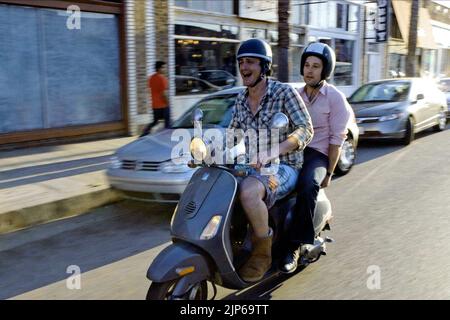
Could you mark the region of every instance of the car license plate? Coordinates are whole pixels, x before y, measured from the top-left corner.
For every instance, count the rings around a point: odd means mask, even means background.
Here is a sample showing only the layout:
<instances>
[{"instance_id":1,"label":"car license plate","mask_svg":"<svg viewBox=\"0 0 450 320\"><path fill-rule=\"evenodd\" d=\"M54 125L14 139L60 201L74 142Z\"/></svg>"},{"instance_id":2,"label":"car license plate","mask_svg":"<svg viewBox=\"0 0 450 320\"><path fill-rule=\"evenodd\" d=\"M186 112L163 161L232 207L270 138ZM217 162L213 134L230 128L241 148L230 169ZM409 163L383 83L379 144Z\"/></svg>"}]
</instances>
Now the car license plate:
<instances>
[{"instance_id":1,"label":"car license plate","mask_svg":"<svg viewBox=\"0 0 450 320\"><path fill-rule=\"evenodd\" d=\"M359 128L359 132L360 136L362 134L364 134L365 130L364 131L364 127L360 127L359 125L358 130Z\"/></svg>"}]
</instances>

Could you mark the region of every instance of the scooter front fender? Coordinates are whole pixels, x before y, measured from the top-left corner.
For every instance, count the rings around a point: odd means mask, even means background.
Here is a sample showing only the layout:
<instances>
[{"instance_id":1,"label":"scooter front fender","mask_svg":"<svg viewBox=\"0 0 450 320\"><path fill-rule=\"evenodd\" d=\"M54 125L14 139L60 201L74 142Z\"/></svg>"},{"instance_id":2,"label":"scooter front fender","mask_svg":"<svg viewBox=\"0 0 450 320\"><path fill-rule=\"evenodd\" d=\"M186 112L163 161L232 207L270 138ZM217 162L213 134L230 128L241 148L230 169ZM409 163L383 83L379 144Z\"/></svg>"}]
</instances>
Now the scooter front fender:
<instances>
[{"instance_id":1,"label":"scooter front fender","mask_svg":"<svg viewBox=\"0 0 450 320\"><path fill-rule=\"evenodd\" d=\"M186 286L208 279L212 274L206 253L192 245L179 242L181 243L174 243L163 250L155 259L150 266L147 272L147 278L154 282L164 282L174 280L181 277L177 272L177 269L189 267L194 267L194 271L184 276L183 282L188 282Z\"/></svg>"}]
</instances>

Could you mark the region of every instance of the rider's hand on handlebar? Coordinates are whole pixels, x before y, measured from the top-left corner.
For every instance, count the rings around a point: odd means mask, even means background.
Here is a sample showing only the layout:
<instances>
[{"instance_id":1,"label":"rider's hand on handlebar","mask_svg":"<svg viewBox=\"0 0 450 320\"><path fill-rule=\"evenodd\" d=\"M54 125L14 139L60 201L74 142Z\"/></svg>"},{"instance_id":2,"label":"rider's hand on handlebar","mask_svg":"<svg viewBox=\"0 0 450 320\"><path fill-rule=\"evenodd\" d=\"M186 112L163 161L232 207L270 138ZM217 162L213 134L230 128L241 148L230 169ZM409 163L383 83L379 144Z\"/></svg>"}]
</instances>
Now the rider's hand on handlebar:
<instances>
[{"instance_id":1,"label":"rider's hand on handlebar","mask_svg":"<svg viewBox=\"0 0 450 320\"><path fill-rule=\"evenodd\" d=\"M279 156L273 156L272 153L270 155L261 153L256 156L258 157L254 157L250 163L252 167L253 167L258 170L262 168L260 167L265 167L270 164L271 161L276 159Z\"/></svg>"}]
</instances>

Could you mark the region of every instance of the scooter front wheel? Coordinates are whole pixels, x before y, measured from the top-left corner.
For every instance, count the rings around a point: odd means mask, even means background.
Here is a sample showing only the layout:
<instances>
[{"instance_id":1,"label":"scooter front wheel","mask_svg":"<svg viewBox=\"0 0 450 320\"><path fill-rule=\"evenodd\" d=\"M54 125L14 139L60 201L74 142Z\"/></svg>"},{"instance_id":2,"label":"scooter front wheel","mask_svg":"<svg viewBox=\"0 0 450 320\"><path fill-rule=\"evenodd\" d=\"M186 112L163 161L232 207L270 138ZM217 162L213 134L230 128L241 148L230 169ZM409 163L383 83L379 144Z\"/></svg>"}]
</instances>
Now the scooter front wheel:
<instances>
[{"instance_id":1,"label":"scooter front wheel","mask_svg":"<svg viewBox=\"0 0 450 320\"><path fill-rule=\"evenodd\" d=\"M208 281L204 280L193 285L191 289L187 293L180 297L173 296L173 290L180 279L173 280L165 282L152 282L149 289L147 293L146 300L202 300L206 300L208 292L207 291L207 282Z\"/></svg>"}]
</instances>

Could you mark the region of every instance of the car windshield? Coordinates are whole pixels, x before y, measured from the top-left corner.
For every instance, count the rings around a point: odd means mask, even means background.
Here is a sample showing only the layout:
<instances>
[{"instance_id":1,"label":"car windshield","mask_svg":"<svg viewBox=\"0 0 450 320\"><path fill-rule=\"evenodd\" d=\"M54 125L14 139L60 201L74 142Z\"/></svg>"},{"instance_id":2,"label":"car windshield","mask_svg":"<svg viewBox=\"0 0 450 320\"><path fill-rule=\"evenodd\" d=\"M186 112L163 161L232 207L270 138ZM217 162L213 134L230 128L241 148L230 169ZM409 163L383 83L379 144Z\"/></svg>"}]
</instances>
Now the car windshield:
<instances>
[{"instance_id":1,"label":"car windshield","mask_svg":"<svg viewBox=\"0 0 450 320\"><path fill-rule=\"evenodd\" d=\"M174 123L173 128L193 128L192 119L192 114L194 110L198 108L203 111L203 119L202 124L203 128L220 126L221 127L228 127L231 120L233 106L234 106L237 95L235 94L230 94L228 95L216 96L209 98L204 99L195 104L192 108L188 110L185 114Z\"/></svg>"},{"instance_id":2,"label":"car windshield","mask_svg":"<svg viewBox=\"0 0 450 320\"><path fill-rule=\"evenodd\" d=\"M364 85L357 90L349 99L350 103L377 102L392 102L403 101L407 99L409 93L410 87L410 82L402 81L404 82L396 81L391 81L387 82L373 83Z\"/></svg>"}]
</instances>

